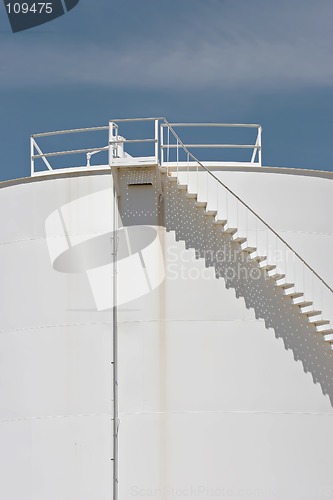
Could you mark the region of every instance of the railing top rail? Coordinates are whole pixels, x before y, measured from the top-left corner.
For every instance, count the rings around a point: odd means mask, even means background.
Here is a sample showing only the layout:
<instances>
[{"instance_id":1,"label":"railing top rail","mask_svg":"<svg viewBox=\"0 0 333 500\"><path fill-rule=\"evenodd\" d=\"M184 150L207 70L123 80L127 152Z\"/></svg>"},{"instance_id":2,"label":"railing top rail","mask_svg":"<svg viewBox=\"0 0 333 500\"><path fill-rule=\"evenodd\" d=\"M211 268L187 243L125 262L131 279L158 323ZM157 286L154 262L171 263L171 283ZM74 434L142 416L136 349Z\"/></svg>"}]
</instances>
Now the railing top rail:
<instances>
[{"instance_id":1,"label":"railing top rail","mask_svg":"<svg viewBox=\"0 0 333 500\"><path fill-rule=\"evenodd\" d=\"M174 136L177 139L178 143L191 158L204 170L221 185L245 207L263 224L284 244L290 249L293 253L322 283L326 287L333 293L333 290L313 268L289 245L268 223L263 219L248 205L238 196L226 185L196 158L186 147L181 140L178 135L175 131L170 123L164 118L165 124L167 125Z\"/></svg>"},{"instance_id":2,"label":"railing top rail","mask_svg":"<svg viewBox=\"0 0 333 500\"><path fill-rule=\"evenodd\" d=\"M147 117L143 118L129 118L117 119L113 119L109 120L109 123L131 122L144 121L154 121L165 120L165 118L163 117Z\"/></svg>"},{"instance_id":3,"label":"railing top rail","mask_svg":"<svg viewBox=\"0 0 333 500\"><path fill-rule=\"evenodd\" d=\"M170 126L179 127L228 127L251 128L262 128L260 124L250 124L228 123L170 123ZM37 133L31 134L31 137L34 138L68 134L89 132L96 131L108 130L110 126L97 126L99 127L78 128L72 129L60 130L49 132ZM144 121L166 121L165 117L147 117L145 118L135 118L115 119L109 120L109 123L137 122ZM169 125L166 123L161 123L162 127L166 127Z\"/></svg>"},{"instance_id":4,"label":"railing top rail","mask_svg":"<svg viewBox=\"0 0 333 500\"><path fill-rule=\"evenodd\" d=\"M47 137L48 136L63 135L76 133L80 133L96 131L109 130L109 125L105 126L92 127L84 128L80 128L61 130L56 131L39 133L31 134L31 138ZM137 118L119 119L115 119L109 120L109 123L127 122L148 121L152 121L161 120L165 119L160 117L152 118Z\"/></svg>"},{"instance_id":5,"label":"railing top rail","mask_svg":"<svg viewBox=\"0 0 333 500\"><path fill-rule=\"evenodd\" d=\"M74 129L62 130L50 132L41 133L33 134L30 136L33 138L43 137L47 136L62 135L75 133L86 132L97 131L104 130L108 130L110 126L99 126L101 127L96 127L84 128Z\"/></svg>"},{"instance_id":6,"label":"railing top rail","mask_svg":"<svg viewBox=\"0 0 333 500\"><path fill-rule=\"evenodd\" d=\"M261 128L263 127L259 124L250 124L230 123L170 123L170 126L175 127L215 127L246 128ZM163 124L162 123L162 127L168 127L167 123Z\"/></svg>"},{"instance_id":7,"label":"railing top rail","mask_svg":"<svg viewBox=\"0 0 333 500\"><path fill-rule=\"evenodd\" d=\"M219 144L209 143L203 144L197 143L199 144L184 144L185 147L198 148L205 148L209 149L210 148L241 149L261 149L261 146L254 144L256 145L240 144ZM177 148L177 144L170 144L166 145L161 145L162 149L173 149Z\"/></svg>"}]
</instances>

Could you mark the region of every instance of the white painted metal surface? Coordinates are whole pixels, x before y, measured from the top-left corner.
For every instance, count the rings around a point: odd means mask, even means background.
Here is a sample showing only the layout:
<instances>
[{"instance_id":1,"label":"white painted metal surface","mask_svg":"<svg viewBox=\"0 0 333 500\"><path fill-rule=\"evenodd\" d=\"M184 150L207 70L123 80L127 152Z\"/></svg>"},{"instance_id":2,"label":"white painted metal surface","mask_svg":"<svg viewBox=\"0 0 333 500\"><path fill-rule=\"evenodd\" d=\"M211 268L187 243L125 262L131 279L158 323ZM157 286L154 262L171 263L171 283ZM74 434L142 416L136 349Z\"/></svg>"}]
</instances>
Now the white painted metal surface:
<instances>
[{"instance_id":1,"label":"white painted metal surface","mask_svg":"<svg viewBox=\"0 0 333 500\"><path fill-rule=\"evenodd\" d=\"M25 183L18 182L0 189L1 326L0 331L0 462L2 473L0 496L6 500L113 499L113 366L112 261L116 242L118 274L119 466L119 499L142 498L250 498L299 500L333 498L332 457L333 356L325 339L270 280L245 278L257 264L241 256L240 245L201 207L169 178L176 174L179 182L193 187L199 178L199 195L209 195L209 210L215 210L216 183L207 184L204 172L188 169L186 163L161 174L153 165L117 168L118 210L113 211L113 177L102 168L85 172L51 172ZM214 174L282 236L331 287L333 282L331 258L333 185L331 174L277 173L275 169L241 166L230 170L223 165ZM250 241L257 229L229 199L228 218ZM228 264L218 280L212 263L219 249L224 249ZM143 169L149 170L150 183L141 181ZM296 279L299 269L286 269ZM114 233L114 214L120 228ZM207 259L195 259L195 251Z\"/></svg>"}]
</instances>

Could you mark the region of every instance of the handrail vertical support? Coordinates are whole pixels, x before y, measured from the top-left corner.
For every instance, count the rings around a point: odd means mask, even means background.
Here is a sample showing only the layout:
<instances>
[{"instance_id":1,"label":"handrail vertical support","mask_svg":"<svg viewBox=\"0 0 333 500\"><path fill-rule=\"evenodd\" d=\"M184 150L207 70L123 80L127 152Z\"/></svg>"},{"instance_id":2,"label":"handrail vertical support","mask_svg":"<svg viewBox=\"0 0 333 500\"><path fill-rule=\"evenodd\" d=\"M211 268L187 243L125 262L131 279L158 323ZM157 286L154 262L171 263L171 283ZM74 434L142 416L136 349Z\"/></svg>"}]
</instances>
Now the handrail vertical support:
<instances>
[{"instance_id":1,"label":"handrail vertical support","mask_svg":"<svg viewBox=\"0 0 333 500\"><path fill-rule=\"evenodd\" d=\"M30 148L31 166L31 177L35 176L34 175L34 140L32 136L30 138Z\"/></svg>"},{"instance_id":2,"label":"handrail vertical support","mask_svg":"<svg viewBox=\"0 0 333 500\"><path fill-rule=\"evenodd\" d=\"M258 159L259 165L261 168L262 164L262 128L263 127L259 126L258 131L258 147L259 145L258 154Z\"/></svg>"},{"instance_id":3,"label":"handrail vertical support","mask_svg":"<svg viewBox=\"0 0 333 500\"><path fill-rule=\"evenodd\" d=\"M158 164L159 158L159 136L158 138L159 131L159 122L156 118L154 123L155 125L155 160L156 164Z\"/></svg>"},{"instance_id":4,"label":"handrail vertical support","mask_svg":"<svg viewBox=\"0 0 333 500\"><path fill-rule=\"evenodd\" d=\"M112 143L113 135L113 123L109 121L109 125L108 144L108 161L110 168L113 161L113 147Z\"/></svg>"},{"instance_id":5,"label":"handrail vertical support","mask_svg":"<svg viewBox=\"0 0 333 500\"><path fill-rule=\"evenodd\" d=\"M164 165L164 129L161 123L160 130L160 155L161 167L165 166Z\"/></svg>"}]
</instances>

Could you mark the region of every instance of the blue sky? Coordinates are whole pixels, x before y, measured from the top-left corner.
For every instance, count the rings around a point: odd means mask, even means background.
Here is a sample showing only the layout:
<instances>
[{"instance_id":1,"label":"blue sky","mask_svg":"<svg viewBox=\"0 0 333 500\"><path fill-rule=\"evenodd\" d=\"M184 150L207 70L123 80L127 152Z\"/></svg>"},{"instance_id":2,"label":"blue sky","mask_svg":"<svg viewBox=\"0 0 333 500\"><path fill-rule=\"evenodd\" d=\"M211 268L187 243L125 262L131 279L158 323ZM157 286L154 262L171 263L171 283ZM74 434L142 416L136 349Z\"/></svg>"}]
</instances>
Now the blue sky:
<instances>
[{"instance_id":1,"label":"blue sky","mask_svg":"<svg viewBox=\"0 0 333 500\"><path fill-rule=\"evenodd\" d=\"M292 0L252 0L124 0L116 2L112 0L80 0L78 6L64 16L42 26L20 33L12 34L2 3L0 7L0 103L1 107L0 122L2 160L0 170L0 180L29 175L29 137L32 132L107 124L109 117L165 116L171 121L255 122L263 124L263 158L266 165L333 170L332 134L333 130L333 31L331 27L333 8L332 0Z\"/></svg>"}]
</instances>

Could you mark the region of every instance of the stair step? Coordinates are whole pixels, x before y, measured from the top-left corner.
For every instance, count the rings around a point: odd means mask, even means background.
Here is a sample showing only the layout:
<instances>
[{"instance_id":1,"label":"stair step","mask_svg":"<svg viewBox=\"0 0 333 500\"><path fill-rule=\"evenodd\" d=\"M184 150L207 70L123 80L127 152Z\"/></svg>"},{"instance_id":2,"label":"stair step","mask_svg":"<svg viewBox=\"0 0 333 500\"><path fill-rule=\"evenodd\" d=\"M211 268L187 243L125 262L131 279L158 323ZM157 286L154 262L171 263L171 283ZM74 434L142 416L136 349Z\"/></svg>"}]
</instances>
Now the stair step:
<instances>
[{"instance_id":1,"label":"stair step","mask_svg":"<svg viewBox=\"0 0 333 500\"><path fill-rule=\"evenodd\" d=\"M217 211L215 210L206 210L205 212L205 216L214 216L214 218L217 214Z\"/></svg>"},{"instance_id":2,"label":"stair step","mask_svg":"<svg viewBox=\"0 0 333 500\"><path fill-rule=\"evenodd\" d=\"M224 227L224 232L229 234L233 234L237 232L237 228L228 227Z\"/></svg>"},{"instance_id":3,"label":"stair step","mask_svg":"<svg viewBox=\"0 0 333 500\"><path fill-rule=\"evenodd\" d=\"M322 314L322 311L316 310L312 310L308 311L301 311L300 314L310 317L314 316L318 316L318 315Z\"/></svg>"},{"instance_id":4,"label":"stair step","mask_svg":"<svg viewBox=\"0 0 333 500\"><path fill-rule=\"evenodd\" d=\"M249 253L249 254L254 252L256 251L256 247L246 246L242 247L241 248L242 252Z\"/></svg>"},{"instance_id":5,"label":"stair step","mask_svg":"<svg viewBox=\"0 0 333 500\"><path fill-rule=\"evenodd\" d=\"M232 239L233 241L241 244L246 242L247 239L244 237L236 236L236 234L235 234Z\"/></svg>"},{"instance_id":6,"label":"stair step","mask_svg":"<svg viewBox=\"0 0 333 500\"><path fill-rule=\"evenodd\" d=\"M289 294L286 294L286 296L287 296L294 300L294 299L299 298L304 296L304 293L302 292L293 292Z\"/></svg>"},{"instance_id":7,"label":"stair step","mask_svg":"<svg viewBox=\"0 0 333 500\"><path fill-rule=\"evenodd\" d=\"M331 326L330 325L328 326L323 327L325 328L320 328L316 327L316 331L319 333L320 333L324 335L333 333L333 330Z\"/></svg>"},{"instance_id":8,"label":"stair step","mask_svg":"<svg viewBox=\"0 0 333 500\"><path fill-rule=\"evenodd\" d=\"M331 328L326 328L328 329L323 329L318 331L318 333L320 333L324 335L324 336L328 335L326 336L332 336L332 340L333 338L333 329Z\"/></svg>"},{"instance_id":9,"label":"stair step","mask_svg":"<svg viewBox=\"0 0 333 500\"><path fill-rule=\"evenodd\" d=\"M178 184L177 187L179 190L187 190L187 185L185 184Z\"/></svg>"},{"instance_id":10,"label":"stair step","mask_svg":"<svg viewBox=\"0 0 333 500\"><path fill-rule=\"evenodd\" d=\"M189 193L189 191L186 195L187 198L192 199L196 199L197 197L197 193Z\"/></svg>"},{"instance_id":11,"label":"stair step","mask_svg":"<svg viewBox=\"0 0 333 500\"><path fill-rule=\"evenodd\" d=\"M205 208L207 206L207 202L201 201L197 201L195 204L196 207L199 208L203 208L201 207Z\"/></svg>"},{"instance_id":12,"label":"stair step","mask_svg":"<svg viewBox=\"0 0 333 500\"><path fill-rule=\"evenodd\" d=\"M213 224L218 225L220 225L224 226L227 222L227 220L219 219L215 220L214 220Z\"/></svg>"},{"instance_id":13,"label":"stair step","mask_svg":"<svg viewBox=\"0 0 333 500\"><path fill-rule=\"evenodd\" d=\"M276 288L287 289L294 287L294 283L287 283L283 282L285 283L277 284L275 286Z\"/></svg>"},{"instance_id":14,"label":"stair step","mask_svg":"<svg viewBox=\"0 0 333 500\"><path fill-rule=\"evenodd\" d=\"M310 324L317 327L320 326L326 325L330 324L330 321L328 320L322 320L324 319L321 320L309 321Z\"/></svg>"},{"instance_id":15,"label":"stair step","mask_svg":"<svg viewBox=\"0 0 333 500\"><path fill-rule=\"evenodd\" d=\"M263 266L260 266L260 269L267 271L269 271L267 272L274 270L272 269L276 269L276 265L273 265L267 264Z\"/></svg>"},{"instance_id":16,"label":"stair step","mask_svg":"<svg viewBox=\"0 0 333 500\"><path fill-rule=\"evenodd\" d=\"M278 281L285 278L285 274L282 274L278 273L276 274L270 275L270 277L274 279L276 281Z\"/></svg>"},{"instance_id":17,"label":"stair step","mask_svg":"<svg viewBox=\"0 0 333 500\"><path fill-rule=\"evenodd\" d=\"M303 301L301 302L295 302L295 305L299 306L301 308L309 307L313 305L313 302L309 301Z\"/></svg>"},{"instance_id":18,"label":"stair step","mask_svg":"<svg viewBox=\"0 0 333 500\"><path fill-rule=\"evenodd\" d=\"M168 175L167 177L169 181L176 182L178 180L177 176L173 175Z\"/></svg>"},{"instance_id":19,"label":"stair step","mask_svg":"<svg viewBox=\"0 0 333 500\"><path fill-rule=\"evenodd\" d=\"M325 341L329 341L332 342L333 340L333 335L331 332L330 334L326 334L324 335L324 339Z\"/></svg>"},{"instance_id":20,"label":"stair step","mask_svg":"<svg viewBox=\"0 0 333 500\"><path fill-rule=\"evenodd\" d=\"M259 255L252 257L250 257L252 261L253 260L254 260L259 263L264 261L267 260L267 257L263 256L257 256Z\"/></svg>"}]
</instances>

